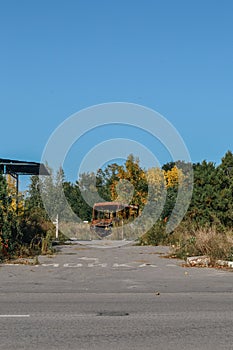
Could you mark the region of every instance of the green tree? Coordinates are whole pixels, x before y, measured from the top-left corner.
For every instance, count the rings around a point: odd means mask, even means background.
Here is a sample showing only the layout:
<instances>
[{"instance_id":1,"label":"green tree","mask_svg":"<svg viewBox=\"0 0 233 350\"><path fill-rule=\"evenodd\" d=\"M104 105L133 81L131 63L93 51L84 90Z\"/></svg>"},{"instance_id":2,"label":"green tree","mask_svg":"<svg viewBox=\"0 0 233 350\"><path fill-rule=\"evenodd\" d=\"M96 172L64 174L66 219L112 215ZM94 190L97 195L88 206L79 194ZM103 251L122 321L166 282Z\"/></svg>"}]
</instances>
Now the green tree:
<instances>
[{"instance_id":1,"label":"green tree","mask_svg":"<svg viewBox=\"0 0 233 350\"><path fill-rule=\"evenodd\" d=\"M52 169L49 170L50 176L41 177L40 182L40 191L44 206L50 220L54 221L58 215L60 221L69 221L74 219L74 216L70 207L69 202L65 196L69 196L69 187L67 182L66 187L66 193L64 189L65 183L65 177L64 170L60 166L57 171L54 173Z\"/></svg>"},{"instance_id":2,"label":"green tree","mask_svg":"<svg viewBox=\"0 0 233 350\"><path fill-rule=\"evenodd\" d=\"M39 176L33 175L30 179L30 183L28 189L28 193L27 197L25 201L25 207L24 214L20 221L20 226L22 234L22 243L27 244L31 243L35 239L41 239L45 236L47 232L52 226L49 218L44 206L41 195L41 182Z\"/></svg>"},{"instance_id":3,"label":"green tree","mask_svg":"<svg viewBox=\"0 0 233 350\"><path fill-rule=\"evenodd\" d=\"M40 181L39 176L35 175L32 175L30 179L31 183L30 181L28 192L28 196L26 200L26 208L29 210L34 210L35 208L39 208L44 209L43 201L42 200L40 190Z\"/></svg>"},{"instance_id":4,"label":"green tree","mask_svg":"<svg viewBox=\"0 0 233 350\"><path fill-rule=\"evenodd\" d=\"M233 155L231 151L228 151L222 159L221 164L217 168L217 174L218 184L216 187L215 192L217 189L218 195L218 200L215 206L216 213L219 219L224 226L229 227L233 227Z\"/></svg>"},{"instance_id":5,"label":"green tree","mask_svg":"<svg viewBox=\"0 0 233 350\"><path fill-rule=\"evenodd\" d=\"M215 165L211 162L203 161L202 163L198 163L193 165L194 173L194 186L192 200L186 217L191 219L195 223L201 226L205 225L220 224L216 211L216 207L218 202L219 202L219 198L217 189L218 185L218 176L217 171Z\"/></svg>"},{"instance_id":6,"label":"green tree","mask_svg":"<svg viewBox=\"0 0 233 350\"><path fill-rule=\"evenodd\" d=\"M112 198L111 193L111 188L113 184L114 183L119 180L117 175L118 173L119 165L115 163L111 164L109 164L103 169L98 169L96 176L96 186L99 194L102 199L107 201L111 201Z\"/></svg>"},{"instance_id":7,"label":"green tree","mask_svg":"<svg viewBox=\"0 0 233 350\"><path fill-rule=\"evenodd\" d=\"M21 235L20 229L18 224L18 220L16 212L13 208L12 203L12 198L8 194L7 185L5 177L0 173L0 257L4 255L11 255L14 251L18 244L20 243Z\"/></svg>"},{"instance_id":8,"label":"green tree","mask_svg":"<svg viewBox=\"0 0 233 350\"><path fill-rule=\"evenodd\" d=\"M88 205L84 199L80 190L78 182L75 183L77 184L73 184L69 182L65 182L64 185L64 192L67 200L74 214L83 221L85 220L89 221L91 220L92 212L92 208Z\"/></svg>"},{"instance_id":9,"label":"green tree","mask_svg":"<svg viewBox=\"0 0 233 350\"><path fill-rule=\"evenodd\" d=\"M99 196L98 191L96 185L96 176L94 172L90 172L92 173L84 173L80 175L79 179L76 183L78 196L79 196L79 208L78 212L79 217L83 219L84 220L90 221L92 216L92 209L94 205L94 203L102 201L102 198Z\"/></svg>"}]
</instances>

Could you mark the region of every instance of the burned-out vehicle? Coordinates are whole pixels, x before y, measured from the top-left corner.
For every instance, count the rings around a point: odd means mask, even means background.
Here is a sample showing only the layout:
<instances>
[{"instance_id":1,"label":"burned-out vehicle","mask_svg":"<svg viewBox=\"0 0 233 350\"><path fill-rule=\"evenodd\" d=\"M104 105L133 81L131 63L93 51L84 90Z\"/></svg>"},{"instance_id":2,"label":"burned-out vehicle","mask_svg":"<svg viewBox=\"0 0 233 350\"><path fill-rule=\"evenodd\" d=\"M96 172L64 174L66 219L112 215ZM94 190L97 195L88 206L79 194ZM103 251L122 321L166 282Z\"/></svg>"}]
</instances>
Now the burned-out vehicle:
<instances>
[{"instance_id":1,"label":"burned-out vehicle","mask_svg":"<svg viewBox=\"0 0 233 350\"><path fill-rule=\"evenodd\" d=\"M139 209L138 206L125 204L120 202L100 202L94 204L91 225L91 229L95 231L100 237L105 237L111 234L112 227L117 226L123 225L123 223L127 221L131 218L137 217Z\"/></svg>"}]
</instances>

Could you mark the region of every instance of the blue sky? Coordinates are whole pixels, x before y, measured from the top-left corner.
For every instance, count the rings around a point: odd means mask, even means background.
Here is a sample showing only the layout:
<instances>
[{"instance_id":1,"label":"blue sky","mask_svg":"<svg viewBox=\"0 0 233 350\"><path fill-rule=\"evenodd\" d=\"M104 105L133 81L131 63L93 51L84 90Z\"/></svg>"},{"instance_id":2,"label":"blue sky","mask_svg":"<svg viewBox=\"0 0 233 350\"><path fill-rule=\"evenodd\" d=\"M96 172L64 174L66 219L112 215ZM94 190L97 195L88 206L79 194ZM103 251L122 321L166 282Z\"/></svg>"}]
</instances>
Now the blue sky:
<instances>
[{"instance_id":1,"label":"blue sky","mask_svg":"<svg viewBox=\"0 0 233 350\"><path fill-rule=\"evenodd\" d=\"M1 143L0 157L5 158L40 161L42 152L49 137L56 127L72 114L82 109L96 104L117 101L135 103L154 109L170 121L182 136L188 148L193 162L206 160L218 163L228 149L233 150L232 132L233 125L233 2L229 0L175 0L81 0L0 0L0 87ZM94 134L81 145L77 144L71 153L73 163L89 149L89 140L93 145ZM168 156L158 150L157 157L162 163L170 160ZM67 166L66 173L72 178L72 169ZM148 139L141 134L141 141ZM127 138L127 129L123 133Z\"/></svg>"}]
</instances>

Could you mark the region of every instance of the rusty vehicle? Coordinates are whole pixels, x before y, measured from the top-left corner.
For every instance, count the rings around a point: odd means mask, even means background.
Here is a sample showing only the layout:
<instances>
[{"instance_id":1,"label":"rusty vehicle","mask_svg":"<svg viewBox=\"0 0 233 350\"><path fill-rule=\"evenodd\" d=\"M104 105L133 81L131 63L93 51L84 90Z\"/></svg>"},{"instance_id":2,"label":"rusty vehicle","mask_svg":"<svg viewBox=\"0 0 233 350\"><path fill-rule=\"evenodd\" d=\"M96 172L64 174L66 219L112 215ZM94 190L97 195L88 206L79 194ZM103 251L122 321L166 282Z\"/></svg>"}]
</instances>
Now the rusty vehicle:
<instances>
[{"instance_id":1,"label":"rusty vehicle","mask_svg":"<svg viewBox=\"0 0 233 350\"><path fill-rule=\"evenodd\" d=\"M135 205L130 205L119 202L100 202L94 204L93 208L92 219L90 228L96 232L100 237L105 237L111 234L112 227L117 226L121 226L125 222L132 218L138 217L139 207Z\"/></svg>"}]
</instances>

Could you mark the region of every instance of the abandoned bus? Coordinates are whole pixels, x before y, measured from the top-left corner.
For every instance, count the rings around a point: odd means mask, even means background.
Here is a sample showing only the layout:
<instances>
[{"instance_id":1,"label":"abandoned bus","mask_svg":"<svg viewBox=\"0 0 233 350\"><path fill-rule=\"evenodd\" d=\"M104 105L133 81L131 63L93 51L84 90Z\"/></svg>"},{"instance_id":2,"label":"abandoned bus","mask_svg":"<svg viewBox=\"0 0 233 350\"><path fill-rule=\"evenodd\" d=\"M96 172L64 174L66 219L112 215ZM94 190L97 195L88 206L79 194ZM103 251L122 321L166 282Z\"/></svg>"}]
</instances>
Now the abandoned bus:
<instances>
[{"instance_id":1,"label":"abandoned bus","mask_svg":"<svg viewBox=\"0 0 233 350\"><path fill-rule=\"evenodd\" d=\"M138 212L139 210L138 206L132 205L124 204L120 202L100 202L94 204L91 225L91 229L103 237L109 235L113 226L120 226L125 221L129 220L130 218L134 218L138 216Z\"/></svg>"}]
</instances>

